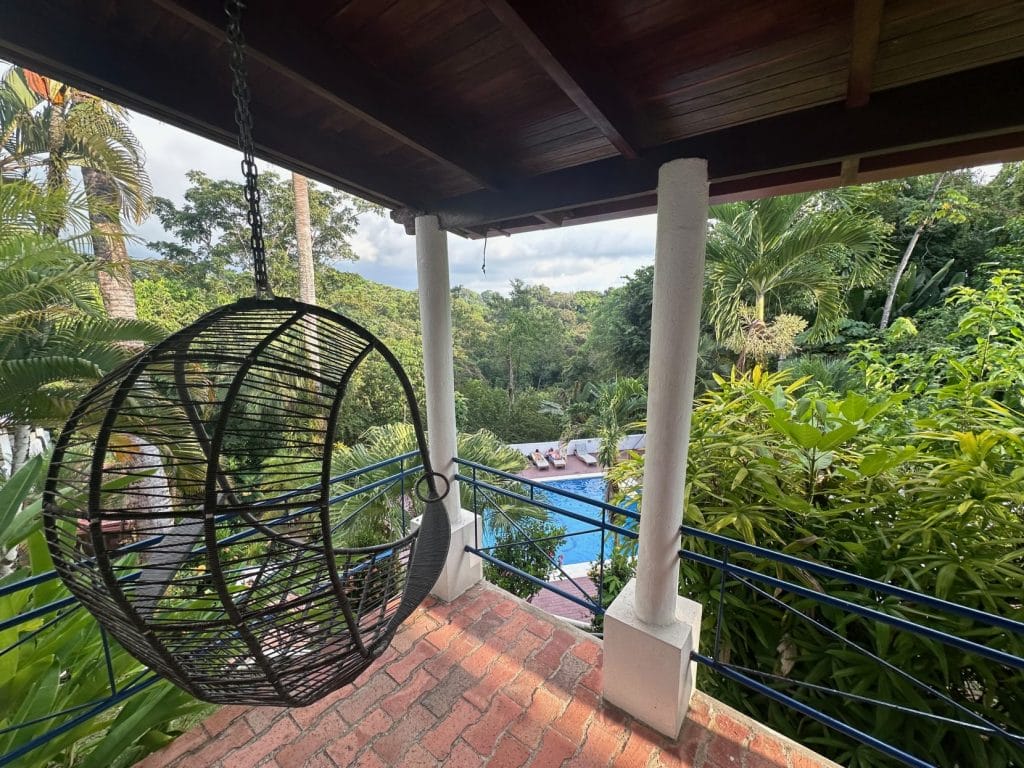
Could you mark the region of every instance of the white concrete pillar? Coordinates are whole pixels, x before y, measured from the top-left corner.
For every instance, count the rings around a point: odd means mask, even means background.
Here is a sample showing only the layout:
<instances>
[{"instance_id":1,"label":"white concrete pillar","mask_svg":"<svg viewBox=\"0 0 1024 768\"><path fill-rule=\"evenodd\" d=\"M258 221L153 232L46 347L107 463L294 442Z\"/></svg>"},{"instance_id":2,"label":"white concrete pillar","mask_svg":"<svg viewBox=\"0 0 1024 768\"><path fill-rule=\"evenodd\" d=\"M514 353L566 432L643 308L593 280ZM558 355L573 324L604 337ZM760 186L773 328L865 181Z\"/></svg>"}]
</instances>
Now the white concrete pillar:
<instances>
[{"instance_id":1,"label":"white concrete pillar","mask_svg":"<svg viewBox=\"0 0 1024 768\"><path fill-rule=\"evenodd\" d=\"M605 657L603 697L667 736L677 737L694 687L695 664L690 661L690 652L698 647L701 606L678 595L678 554L686 474L686 464L694 388L703 281L708 202L707 164L703 159L681 159L664 164L659 170L657 228L653 296L645 465L636 576L610 606L605 619Z\"/></svg>"},{"instance_id":2,"label":"white concrete pillar","mask_svg":"<svg viewBox=\"0 0 1024 768\"><path fill-rule=\"evenodd\" d=\"M452 540L447 564L434 589L434 594L444 600L452 600L482 578L481 558L463 552L465 545L474 543L478 522L472 513L461 509L459 487L455 480L457 447L451 312L451 300L446 232L440 229L436 215L416 216L415 223L419 305L422 330L428 445L434 470L444 475L450 481L450 490L444 504L452 529Z\"/></svg>"},{"instance_id":3,"label":"white concrete pillar","mask_svg":"<svg viewBox=\"0 0 1024 768\"><path fill-rule=\"evenodd\" d=\"M651 334L645 458L636 590L638 619L652 625L668 625L674 621L678 592L679 546L700 325L708 212L707 161L700 159L681 159L663 165L659 171L657 224Z\"/></svg>"}]
</instances>

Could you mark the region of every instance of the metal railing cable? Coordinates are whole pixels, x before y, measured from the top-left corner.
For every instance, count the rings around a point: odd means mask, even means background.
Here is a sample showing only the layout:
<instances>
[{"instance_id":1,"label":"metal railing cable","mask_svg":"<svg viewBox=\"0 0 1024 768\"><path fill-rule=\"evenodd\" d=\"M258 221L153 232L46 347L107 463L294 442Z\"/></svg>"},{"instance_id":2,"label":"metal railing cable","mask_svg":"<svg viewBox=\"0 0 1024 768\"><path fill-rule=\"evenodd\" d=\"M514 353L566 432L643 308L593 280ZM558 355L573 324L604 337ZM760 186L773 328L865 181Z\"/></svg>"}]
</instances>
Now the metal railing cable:
<instances>
[{"instance_id":1,"label":"metal railing cable","mask_svg":"<svg viewBox=\"0 0 1024 768\"><path fill-rule=\"evenodd\" d=\"M842 570L838 568L684 525L681 534L720 549L718 558L683 547L678 551L681 559L719 572L713 644L710 654L694 652L691 658L714 672L913 768L934 768L933 763L784 692L780 687L806 691L971 731L986 739L997 738L1024 754L1024 732L1019 724L1001 723L902 668L837 630L840 623L846 631L851 618L894 628L1018 672L1024 669L1024 657L943 631L922 621L953 618L1002 632L1002 636L1024 641L1024 623ZM951 716L901 702L805 680L795 676L760 670L734 661L722 649L722 632L729 622L727 599L739 587L782 614L793 616L841 648L864 657L894 679L903 681L936 704L947 708ZM788 594L838 612L837 626L831 626L782 598ZM848 584L873 597L873 608L830 593L826 585ZM812 588L781 577L785 567L821 578ZM736 564L736 554L743 554L754 563L775 565L774 575ZM919 621L884 611L886 598L904 614L920 613Z\"/></svg>"}]
</instances>

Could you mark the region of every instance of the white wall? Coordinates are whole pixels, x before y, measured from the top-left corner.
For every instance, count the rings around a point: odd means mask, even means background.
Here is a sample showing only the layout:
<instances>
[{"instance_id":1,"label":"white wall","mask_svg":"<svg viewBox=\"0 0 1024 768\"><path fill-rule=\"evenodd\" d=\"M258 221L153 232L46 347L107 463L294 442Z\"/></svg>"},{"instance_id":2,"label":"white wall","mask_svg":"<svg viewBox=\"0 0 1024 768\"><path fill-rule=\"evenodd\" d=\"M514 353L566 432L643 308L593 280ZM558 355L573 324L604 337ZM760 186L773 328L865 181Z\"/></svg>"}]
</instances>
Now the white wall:
<instances>
[{"instance_id":1,"label":"white wall","mask_svg":"<svg viewBox=\"0 0 1024 768\"><path fill-rule=\"evenodd\" d=\"M509 447L528 455L538 449L543 455L549 448L560 447L565 455L570 455L574 453L586 453L595 454L599 448L601 443L600 438L579 438L564 444L557 440L537 442L509 444ZM633 434L625 437L619 444L619 451L636 450L642 450L645 445L646 434Z\"/></svg>"}]
</instances>

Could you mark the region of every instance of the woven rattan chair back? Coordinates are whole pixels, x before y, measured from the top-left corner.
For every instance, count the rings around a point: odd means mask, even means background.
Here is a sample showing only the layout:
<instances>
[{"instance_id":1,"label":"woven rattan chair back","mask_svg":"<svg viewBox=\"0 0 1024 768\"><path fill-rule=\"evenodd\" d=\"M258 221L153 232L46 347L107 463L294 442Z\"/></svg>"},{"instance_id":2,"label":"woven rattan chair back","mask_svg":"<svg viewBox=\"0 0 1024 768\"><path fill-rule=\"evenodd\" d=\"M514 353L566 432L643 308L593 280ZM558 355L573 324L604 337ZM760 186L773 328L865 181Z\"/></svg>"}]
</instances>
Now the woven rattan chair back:
<instances>
[{"instance_id":1,"label":"woven rattan chair back","mask_svg":"<svg viewBox=\"0 0 1024 768\"><path fill-rule=\"evenodd\" d=\"M77 407L57 442L44 496L44 528L56 568L71 591L130 653L198 698L221 703L303 706L353 680L386 648L398 626L427 595L441 571L448 548L449 526L436 488L413 389L396 358L367 330L334 312L288 299L246 299L216 310L142 354L98 384ZM422 524L413 532L402 526L420 501L412 492L360 494L344 483L332 483L332 452L347 390L361 362L379 354L400 382L416 433L424 473L419 488L426 487Z\"/></svg>"}]
</instances>

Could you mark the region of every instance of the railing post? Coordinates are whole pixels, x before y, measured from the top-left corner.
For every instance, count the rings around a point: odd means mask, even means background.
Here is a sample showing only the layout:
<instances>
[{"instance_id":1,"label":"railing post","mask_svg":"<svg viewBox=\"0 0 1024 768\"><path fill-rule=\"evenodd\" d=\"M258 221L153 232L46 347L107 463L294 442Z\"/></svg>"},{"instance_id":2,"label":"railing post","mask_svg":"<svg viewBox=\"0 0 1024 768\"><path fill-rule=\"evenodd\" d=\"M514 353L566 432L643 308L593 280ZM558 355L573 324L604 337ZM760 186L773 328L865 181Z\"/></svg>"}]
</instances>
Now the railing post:
<instances>
[{"instance_id":1,"label":"railing post","mask_svg":"<svg viewBox=\"0 0 1024 768\"><path fill-rule=\"evenodd\" d=\"M447 243L447 233L440 229L437 217L432 215L416 216L415 225L418 286L424 363L428 440L433 467L450 481L450 491L444 502L451 527L451 543L446 565L434 587L433 594L445 601L454 599L482 578L482 564L480 558L465 552L464 547L476 539L477 517L461 508L459 488L455 480L457 451L450 288Z\"/></svg>"},{"instance_id":2,"label":"railing post","mask_svg":"<svg viewBox=\"0 0 1024 768\"><path fill-rule=\"evenodd\" d=\"M404 532L408 531L407 523L406 500L405 465L405 459L401 457L399 464L399 468L401 484L400 495L400 502L402 513L402 531Z\"/></svg>"},{"instance_id":3,"label":"railing post","mask_svg":"<svg viewBox=\"0 0 1024 768\"><path fill-rule=\"evenodd\" d=\"M707 162L702 159L679 159L660 166L657 193L657 229L654 273L645 467L639 534L637 575L616 598L605 615L603 698L668 736L677 738L694 688L695 667L689 655L698 648L701 605L678 596L679 550L689 432L696 368L708 206Z\"/></svg>"}]
</instances>

